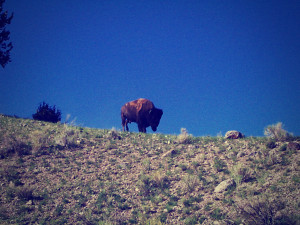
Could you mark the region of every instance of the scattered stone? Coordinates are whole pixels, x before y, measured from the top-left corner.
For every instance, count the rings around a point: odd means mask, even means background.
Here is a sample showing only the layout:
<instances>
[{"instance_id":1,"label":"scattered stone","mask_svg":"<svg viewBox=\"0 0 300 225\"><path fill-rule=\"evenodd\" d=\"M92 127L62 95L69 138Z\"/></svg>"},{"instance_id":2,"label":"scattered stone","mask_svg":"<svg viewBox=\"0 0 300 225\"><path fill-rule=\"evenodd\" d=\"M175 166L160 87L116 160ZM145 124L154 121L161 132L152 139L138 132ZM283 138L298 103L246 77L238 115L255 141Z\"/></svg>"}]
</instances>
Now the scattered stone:
<instances>
[{"instance_id":1,"label":"scattered stone","mask_svg":"<svg viewBox=\"0 0 300 225\"><path fill-rule=\"evenodd\" d=\"M228 223L224 221L215 221L214 220L213 225L227 225Z\"/></svg>"},{"instance_id":2,"label":"scattered stone","mask_svg":"<svg viewBox=\"0 0 300 225\"><path fill-rule=\"evenodd\" d=\"M290 150L300 150L300 144L296 142L290 142L289 144L288 142L287 149Z\"/></svg>"},{"instance_id":3,"label":"scattered stone","mask_svg":"<svg viewBox=\"0 0 300 225\"><path fill-rule=\"evenodd\" d=\"M9 187L12 188L16 187L15 186L14 182L10 181L9 183Z\"/></svg>"},{"instance_id":4,"label":"scattered stone","mask_svg":"<svg viewBox=\"0 0 300 225\"><path fill-rule=\"evenodd\" d=\"M232 146L230 146L225 149L228 151L232 149Z\"/></svg>"},{"instance_id":5,"label":"scattered stone","mask_svg":"<svg viewBox=\"0 0 300 225\"><path fill-rule=\"evenodd\" d=\"M111 138L115 140L118 139L116 140L121 140L122 138L121 137L115 129L111 129L113 130L109 131L108 136L108 138Z\"/></svg>"},{"instance_id":6,"label":"scattered stone","mask_svg":"<svg viewBox=\"0 0 300 225\"><path fill-rule=\"evenodd\" d=\"M217 195L216 197L215 195L214 200L219 201L220 199Z\"/></svg>"},{"instance_id":7,"label":"scattered stone","mask_svg":"<svg viewBox=\"0 0 300 225\"><path fill-rule=\"evenodd\" d=\"M227 158L233 159L236 155L236 153L234 152L229 152L227 156L229 157Z\"/></svg>"},{"instance_id":8,"label":"scattered stone","mask_svg":"<svg viewBox=\"0 0 300 225\"><path fill-rule=\"evenodd\" d=\"M170 156L178 154L177 153L177 151L175 150L171 150L167 152L162 155L161 158L164 158Z\"/></svg>"},{"instance_id":9,"label":"scattered stone","mask_svg":"<svg viewBox=\"0 0 300 225\"><path fill-rule=\"evenodd\" d=\"M246 155L244 152L240 152L237 154L237 158L240 158Z\"/></svg>"},{"instance_id":10,"label":"scattered stone","mask_svg":"<svg viewBox=\"0 0 300 225\"><path fill-rule=\"evenodd\" d=\"M33 204L32 200L30 200L25 204L28 205L32 205Z\"/></svg>"},{"instance_id":11,"label":"scattered stone","mask_svg":"<svg viewBox=\"0 0 300 225\"><path fill-rule=\"evenodd\" d=\"M235 185L235 181L233 179L230 179L223 181L215 188L214 192L218 193L226 191L227 189Z\"/></svg>"},{"instance_id":12,"label":"scattered stone","mask_svg":"<svg viewBox=\"0 0 300 225\"><path fill-rule=\"evenodd\" d=\"M233 130L231 131L226 132L225 137L225 138L230 139L236 139L243 138L244 136L241 132Z\"/></svg>"}]
</instances>

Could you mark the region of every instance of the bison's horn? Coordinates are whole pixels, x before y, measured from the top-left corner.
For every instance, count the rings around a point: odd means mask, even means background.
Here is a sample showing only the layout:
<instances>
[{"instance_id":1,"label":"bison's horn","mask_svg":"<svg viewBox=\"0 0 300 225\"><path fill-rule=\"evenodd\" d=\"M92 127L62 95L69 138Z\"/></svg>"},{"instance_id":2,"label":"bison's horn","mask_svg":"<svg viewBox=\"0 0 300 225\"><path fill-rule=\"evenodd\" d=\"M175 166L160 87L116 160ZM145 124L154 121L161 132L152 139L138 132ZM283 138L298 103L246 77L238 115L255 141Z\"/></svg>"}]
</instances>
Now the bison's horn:
<instances>
[{"instance_id":1,"label":"bison's horn","mask_svg":"<svg viewBox=\"0 0 300 225\"><path fill-rule=\"evenodd\" d=\"M151 114L152 110L151 108L149 111L149 114Z\"/></svg>"}]
</instances>

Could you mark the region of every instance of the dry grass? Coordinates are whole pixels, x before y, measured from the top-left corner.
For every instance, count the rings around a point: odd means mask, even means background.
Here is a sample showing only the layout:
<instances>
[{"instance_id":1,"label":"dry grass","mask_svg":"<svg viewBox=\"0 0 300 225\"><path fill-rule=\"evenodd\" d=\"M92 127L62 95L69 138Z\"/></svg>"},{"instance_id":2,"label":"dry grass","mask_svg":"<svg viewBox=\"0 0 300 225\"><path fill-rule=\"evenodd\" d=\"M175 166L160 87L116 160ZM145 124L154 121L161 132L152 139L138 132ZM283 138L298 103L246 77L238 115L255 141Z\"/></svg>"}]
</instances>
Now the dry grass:
<instances>
[{"instance_id":1,"label":"dry grass","mask_svg":"<svg viewBox=\"0 0 300 225\"><path fill-rule=\"evenodd\" d=\"M293 135L283 129L283 125L282 122L278 122L278 123L271 125L267 126L264 131L264 133L265 135L274 139L278 141L284 141L291 137Z\"/></svg>"},{"instance_id":2,"label":"dry grass","mask_svg":"<svg viewBox=\"0 0 300 225\"><path fill-rule=\"evenodd\" d=\"M181 128L181 132L177 137L177 141L182 144L187 144L192 143L192 139L193 141L192 137L194 137L190 134L188 132L186 128Z\"/></svg>"}]
</instances>

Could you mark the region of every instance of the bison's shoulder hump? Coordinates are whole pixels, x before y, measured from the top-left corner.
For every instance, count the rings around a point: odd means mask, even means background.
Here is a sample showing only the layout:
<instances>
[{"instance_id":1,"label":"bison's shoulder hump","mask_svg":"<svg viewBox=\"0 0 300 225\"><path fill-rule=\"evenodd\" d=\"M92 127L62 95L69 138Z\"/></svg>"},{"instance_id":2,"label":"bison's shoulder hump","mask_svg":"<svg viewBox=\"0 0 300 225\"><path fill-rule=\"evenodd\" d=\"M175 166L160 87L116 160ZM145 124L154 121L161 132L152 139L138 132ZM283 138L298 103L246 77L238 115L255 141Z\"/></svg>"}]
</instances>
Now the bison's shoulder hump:
<instances>
[{"instance_id":1,"label":"bison's shoulder hump","mask_svg":"<svg viewBox=\"0 0 300 225\"><path fill-rule=\"evenodd\" d=\"M152 102L146 99L139 99L137 105L137 111L147 111L152 109L153 107L154 109L154 106Z\"/></svg>"}]
</instances>

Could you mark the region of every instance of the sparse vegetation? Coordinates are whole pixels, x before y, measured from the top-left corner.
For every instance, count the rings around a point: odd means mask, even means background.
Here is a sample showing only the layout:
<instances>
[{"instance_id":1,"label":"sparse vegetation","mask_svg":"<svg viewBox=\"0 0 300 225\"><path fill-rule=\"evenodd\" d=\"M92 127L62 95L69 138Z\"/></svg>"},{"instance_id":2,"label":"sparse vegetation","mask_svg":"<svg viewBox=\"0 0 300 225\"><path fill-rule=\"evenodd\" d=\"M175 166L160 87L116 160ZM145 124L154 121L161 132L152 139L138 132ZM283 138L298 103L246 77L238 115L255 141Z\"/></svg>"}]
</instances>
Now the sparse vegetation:
<instances>
[{"instance_id":1,"label":"sparse vegetation","mask_svg":"<svg viewBox=\"0 0 300 225\"><path fill-rule=\"evenodd\" d=\"M277 198L274 196L268 196L264 195L262 196L254 197L243 200L239 200L237 203L237 208L238 213L242 215L243 220L248 224L268 225L281 224L297 224L297 220L299 219L299 215L294 215L288 212L284 214L279 215L279 212L284 210L286 207L285 203L286 201L282 198Z\"/></svg>"},{"instance_id":2,"label":"sparse vegetation","mask_svg":"<svg viewBox=\"0 0 300 225\"><path fill-rule=\"evenodd\" d=\"M252 177L251 176L251 170L250 168L246 166L241 163L237 163L239 164L233 166L231 173L231 175L233 178L236 184L239 185L243 182L245 182L250 181Z\"/></svg>"},{"instance_id":3,"label":"sparse vegetation","mask_svg":"<svg viewBox=\"0 0 300 225\"><path fill-rule=\"evenodd\" d=\"M219 159L216 157L214 159L214 167L218 173L219 172L224 171L226 168L226 164L223 160Z\"/></svg>"},{"instance_id":4,"label":"sparse vegetation","mask_svg":"<svg viewBox=\"0 0 300 225\"><path fill-rule=\"evenodd\" d=\"M299 212L300 202L299 189L300 185L299 178L299 138L291 138L280 141L273 138L258 138L250 137L238 140L227 140L221 137L193 137L183 130L181 135L145 134L86 128L33 120L27 120L0 115L0 196L0 224L158 224L299 224ZM231 186L220 192L213 191L219 184L227 180L234 180L236 185ZM269 145L270 139L275 145Z\"/></svg>"}]
</instances>

